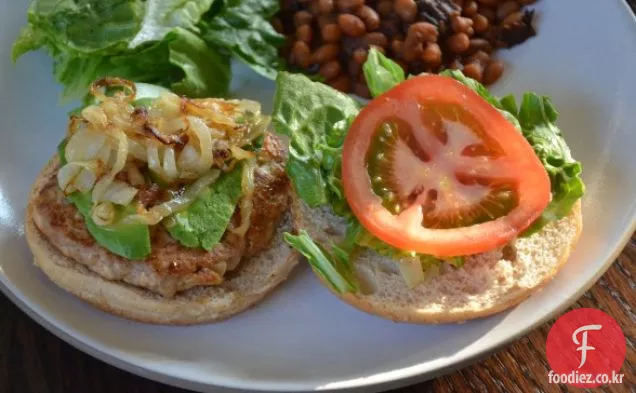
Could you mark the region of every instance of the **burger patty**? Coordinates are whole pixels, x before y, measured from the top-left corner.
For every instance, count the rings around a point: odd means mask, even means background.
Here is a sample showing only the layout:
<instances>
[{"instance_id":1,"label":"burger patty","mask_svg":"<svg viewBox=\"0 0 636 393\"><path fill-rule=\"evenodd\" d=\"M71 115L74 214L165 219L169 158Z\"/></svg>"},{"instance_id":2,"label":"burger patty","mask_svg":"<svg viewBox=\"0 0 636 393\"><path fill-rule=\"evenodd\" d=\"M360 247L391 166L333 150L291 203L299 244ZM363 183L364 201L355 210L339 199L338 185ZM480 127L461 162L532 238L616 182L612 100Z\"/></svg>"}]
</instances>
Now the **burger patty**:
<instances>
[{"instance_id":1,"label":"burger patty","mask_svg":"<svg viewBox=\"0 0 636 393\"><path fill-rule=\"evenodd\" d=\"M58 186L56 176L57 171L53 171L48 181L33 201L33 217L36 225L54 247L66 256L85 266L105 279L123 282L149 290L167 297L172 297L178 292L197 286L221 284L225 274L235 268L242 259L255 255L269 247L276 229L288 208L290 201L290 187L284 168L284 151L277 137L268 134L259 157L262 162L254 172L253 210L248 231L241 237L227 230L219 244L210 251L198 248L186 248L172 238L161 224L151 227L152 253L143 261L132 261L112 253L98 244L89 233L79 212L66 198ZM240 211L237 207L229 226L238 226L241 220Z\"/></svg>"}]
</instances>

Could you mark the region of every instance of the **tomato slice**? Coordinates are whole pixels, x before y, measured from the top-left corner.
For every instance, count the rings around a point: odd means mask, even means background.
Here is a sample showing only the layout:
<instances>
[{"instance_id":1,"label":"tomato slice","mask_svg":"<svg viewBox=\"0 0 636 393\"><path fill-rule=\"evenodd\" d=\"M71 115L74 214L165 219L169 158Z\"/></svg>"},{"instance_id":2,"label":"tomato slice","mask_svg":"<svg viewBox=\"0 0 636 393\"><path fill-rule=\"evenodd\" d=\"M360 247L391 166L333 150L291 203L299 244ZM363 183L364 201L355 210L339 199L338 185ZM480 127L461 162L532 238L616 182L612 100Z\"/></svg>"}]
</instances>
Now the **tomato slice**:
<instances>
[{"instance_id":1,"label":"tomato slice","mask_svg":"<svg viewBox=\"0 0 636 393\"><path fill-rule=\"evenodd\" d=\"M342 173L345 195L351 208L364 227L384 242L401 249L443 257L477 254L505 245L537 219L550 201L550 183L547 173L531 147L518 130L496 109L469 88L450 78L434 75L426 75L407 80L369 103L360 113L353 123L344 142Z\"/></svg>"}]
</instances>

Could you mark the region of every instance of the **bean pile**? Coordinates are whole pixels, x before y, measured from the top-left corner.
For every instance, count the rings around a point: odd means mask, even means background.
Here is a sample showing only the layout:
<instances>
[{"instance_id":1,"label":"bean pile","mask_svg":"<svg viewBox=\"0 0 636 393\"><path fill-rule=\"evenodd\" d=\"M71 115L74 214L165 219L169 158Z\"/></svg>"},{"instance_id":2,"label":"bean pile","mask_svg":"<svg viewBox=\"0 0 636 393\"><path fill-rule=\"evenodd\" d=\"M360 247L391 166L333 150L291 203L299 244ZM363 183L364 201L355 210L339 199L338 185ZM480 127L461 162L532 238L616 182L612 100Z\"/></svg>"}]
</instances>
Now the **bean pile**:
<instances>
[{"instance_id":1,"label":"bean pile","mask_svg":"<svg viewBox=\"0 0 636 393\"><path fill-rule=\"evenodd\" d=\"M281 50L281 54L292 68L308 74L319 74L327 84L343 92L352 92L362 97L370 97L362 71L362 65L366 59L369 47L373 46L402 66L407 73L414 74L425 72L436 73L447 68L462 70L466 75L488 85L498 81L504 70L504 63L493 58L495 49L511 47L536 34L532 25L533 12L523 7L537 0L282 0L280 13L271 21L275 29L287 37L287 42Z\"/></svg>"}]
</instances>

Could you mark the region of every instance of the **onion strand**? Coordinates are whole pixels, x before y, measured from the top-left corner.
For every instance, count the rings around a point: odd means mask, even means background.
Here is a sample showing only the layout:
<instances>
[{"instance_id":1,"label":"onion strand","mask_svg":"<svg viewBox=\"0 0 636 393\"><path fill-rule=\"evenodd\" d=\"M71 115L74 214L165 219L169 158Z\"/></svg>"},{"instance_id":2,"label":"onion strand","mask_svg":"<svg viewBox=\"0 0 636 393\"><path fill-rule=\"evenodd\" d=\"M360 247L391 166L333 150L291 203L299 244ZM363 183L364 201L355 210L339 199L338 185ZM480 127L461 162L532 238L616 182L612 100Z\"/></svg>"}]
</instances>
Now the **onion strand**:
<instances>
[{"instance_id":1,"label":"onion strand","mask_svg":"<svg viewBox=\"0 0 636 393\"><path fill-rule=\"evenodd\" d=\"M239 226L231 230L234 233L240 236L244 236L249 228L251 223L251 217L253 209L253 195L255 187L254 178L254 171L256 167L256 157L252 157L247 160L242 169L242 197L240 205L241 223Z\"/></svg>"}]
</instances>

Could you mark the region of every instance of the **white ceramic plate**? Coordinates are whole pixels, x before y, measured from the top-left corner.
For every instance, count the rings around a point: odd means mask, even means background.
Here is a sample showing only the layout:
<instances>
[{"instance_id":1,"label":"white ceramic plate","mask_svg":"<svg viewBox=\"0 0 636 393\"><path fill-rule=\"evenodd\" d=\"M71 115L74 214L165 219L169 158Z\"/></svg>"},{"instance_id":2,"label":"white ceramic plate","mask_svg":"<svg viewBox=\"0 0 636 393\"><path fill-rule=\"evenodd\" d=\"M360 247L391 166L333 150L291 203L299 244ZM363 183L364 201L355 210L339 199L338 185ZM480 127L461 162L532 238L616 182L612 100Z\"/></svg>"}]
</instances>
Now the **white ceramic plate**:
<instances>
[{"instance_id":1,"label":"white ceramic plate","mask_svg":"<svg viewBox=\"0 0 636 393\"><path fill-rule=\"evenodd\" d=\"M27 1L0 0L0 211L0 281L3 291L33 318L66 341L95 356L126 370L171 384L204 391L213 389L213 385L274 391L352 388L368 391L433 377L469 362L523 334L569 304L590 287L609 266L634 230L636 210L636 23L627 6L620 0L576 0L542 1L539 7L538 36L504 56L510 65L495 91L520 93L530 89L551 96L562 114L559 122L576 157L583 162L588 191L584 199L584 229L580 243L568 264L547 288L510 312L461 325L429 326L399 325L367 315L337 300L303 267L276 293L254 309L221 324L185 328L148 326L120 319L95 310L55 287L34 266L23 235L23 215L31 182L52 154L66 127L66 109L56 105L60 88L53 80L50 61L43 53L29 54L14 67L9 60L10 46L24 21ZM269 110L274 85L242 67L237 67L234 86L239 95L260 100Z\"/></svg>"}]
</instances>

